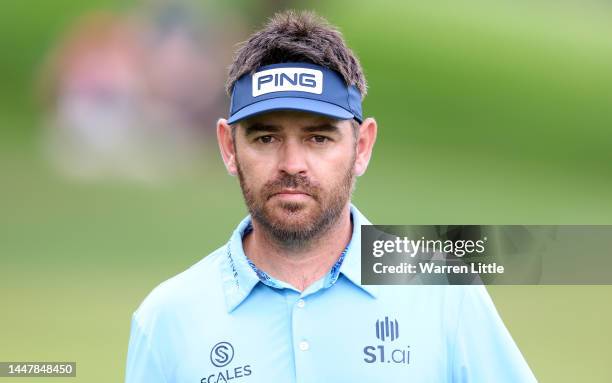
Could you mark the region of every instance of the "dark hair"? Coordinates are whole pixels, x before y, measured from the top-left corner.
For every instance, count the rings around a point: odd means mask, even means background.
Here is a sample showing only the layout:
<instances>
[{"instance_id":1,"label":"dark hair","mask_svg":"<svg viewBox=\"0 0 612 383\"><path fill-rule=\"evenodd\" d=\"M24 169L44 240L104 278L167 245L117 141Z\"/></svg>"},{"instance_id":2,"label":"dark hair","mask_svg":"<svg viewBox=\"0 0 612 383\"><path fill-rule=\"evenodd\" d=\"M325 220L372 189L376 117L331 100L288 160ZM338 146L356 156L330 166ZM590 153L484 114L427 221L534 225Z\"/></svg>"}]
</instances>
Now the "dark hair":
<instances>
[{"instance_id":1,"label":"dark hair","mask_svg":"<svg viewBox=\"0 0 612 383\"><path fill-rule=\"evenodd\" d=\"M253 33L249 39L241 44L236 53L233 62L230 66L226 86L226 90L229 96L235 83L245 73L254 73L259 67L272 64L286 62L307 62L325 67L339 73L348 85L355 85L361 93L362 98L366 95L367 89L366 81L359 61L347 46L341 33L324 19L318 16L313 11L297 11L290 10L277 13L266 23L262 29Z\"/></svg>"}]
</instances>

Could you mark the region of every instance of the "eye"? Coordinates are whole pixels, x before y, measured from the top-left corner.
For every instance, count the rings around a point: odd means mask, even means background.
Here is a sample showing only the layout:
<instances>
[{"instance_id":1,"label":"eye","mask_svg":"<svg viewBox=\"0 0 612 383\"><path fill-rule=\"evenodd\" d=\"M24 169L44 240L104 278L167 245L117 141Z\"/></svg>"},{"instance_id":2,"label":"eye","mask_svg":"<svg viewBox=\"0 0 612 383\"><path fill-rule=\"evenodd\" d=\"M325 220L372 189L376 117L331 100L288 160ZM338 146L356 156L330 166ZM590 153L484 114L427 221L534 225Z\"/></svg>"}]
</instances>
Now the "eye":
<instances>
[{"instance_id":1,"label":"eye","mask_svg":"<svg viewBox=\"0 0 612 383\"><path fill-rule=\"evenodd\" d=\"M266 136L261 136L256 139L256 141L257 141L264 144L272 143L274 139L274 137L270 135L264 135Z\"/></svg>"},{"instance_id":2,"label":"eye","mask_svg":"<svg viewBox=\"0 0 612 383\"><path fill-rule=\"evenodd\" d=\"M330 140L328 137L319 135L316 135L311 138L315 143L319 144L323 144Z\"/></svg>"}]
</instances>

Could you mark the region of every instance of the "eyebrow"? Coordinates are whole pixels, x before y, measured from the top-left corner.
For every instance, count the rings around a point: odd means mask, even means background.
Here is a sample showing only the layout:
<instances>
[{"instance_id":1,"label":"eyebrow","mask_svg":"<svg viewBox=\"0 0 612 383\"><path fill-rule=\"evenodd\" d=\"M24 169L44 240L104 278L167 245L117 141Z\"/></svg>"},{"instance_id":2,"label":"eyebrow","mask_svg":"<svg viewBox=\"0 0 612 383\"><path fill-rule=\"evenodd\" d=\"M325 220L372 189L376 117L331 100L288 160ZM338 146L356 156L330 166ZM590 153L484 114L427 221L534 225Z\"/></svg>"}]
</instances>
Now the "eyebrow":
<instances>
[{"instance_id":1,"label":"eyebrow","mask_svg":"<svg viewBox=\"0 0 612 383\"><path fill-rule=\"evenodd\" d=\"M253 134L257 132L278 132L281 130L281 126L256 122L245 127L245 135L248 136ZM330 132L332 133L339 132L339 128L331 123L323 123L318 125L306 126L302 128L302 131L311 133L314 132Z\"/></svg>"},{"instance_id":2,"label":"eyebrow","mask_svg":"<svg viewBox=\"0 0 612 383\"><path fill-rule=\"evenodd\" d=\"M336 126L330 123L323 123L323 124L311 126L304 127L302 130L308 132L328 132L332 133L339 132L339 128Z\"/></svg>"},{"instance_id":3,"label":"eyebrow","mask_svg":"<svg viewBox=\"0 0 612 383\"><path fill-rule=\"evenodd\" d=\"M269 124L265 124L256 122L251 124L250 124L245 127L245 135L248 136L257 132L277 132L281 130L280 126L276 125Z\"/></svg>"}]
</instances>

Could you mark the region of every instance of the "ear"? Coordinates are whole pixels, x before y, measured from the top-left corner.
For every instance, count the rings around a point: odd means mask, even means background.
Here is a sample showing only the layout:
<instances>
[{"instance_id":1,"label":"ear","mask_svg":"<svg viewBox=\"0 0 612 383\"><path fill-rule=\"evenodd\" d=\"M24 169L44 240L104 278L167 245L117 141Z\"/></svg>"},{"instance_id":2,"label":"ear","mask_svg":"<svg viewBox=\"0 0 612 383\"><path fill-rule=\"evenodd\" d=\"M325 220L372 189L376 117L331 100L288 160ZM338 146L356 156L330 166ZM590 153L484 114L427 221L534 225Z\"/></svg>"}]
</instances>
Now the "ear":
<instances>
[{"instance_id":1,"label":"ear","mask_svg":"<svg viewBox=\"0 0 612 383\"><path fill-rule=\"evenodd\" d=\"M222 158L229 174L235 176L237 172L235 144L232 137L232 127L228 124L226 119L222 118L218 120L216 128L218 142Z\"/></svg>"},{"instance_id":2,"label":"ear","mask_svg":"<svg viewBox=\"0 0 612 383\"><path fill-rule=\"evenodd\" d=\"M368 166L377 134L377 122L372 118L366 118L359 127L359 133L356 145L356 157L354 171L356 176L360 176L364 174Z\"/></svg>"}]
</instances>

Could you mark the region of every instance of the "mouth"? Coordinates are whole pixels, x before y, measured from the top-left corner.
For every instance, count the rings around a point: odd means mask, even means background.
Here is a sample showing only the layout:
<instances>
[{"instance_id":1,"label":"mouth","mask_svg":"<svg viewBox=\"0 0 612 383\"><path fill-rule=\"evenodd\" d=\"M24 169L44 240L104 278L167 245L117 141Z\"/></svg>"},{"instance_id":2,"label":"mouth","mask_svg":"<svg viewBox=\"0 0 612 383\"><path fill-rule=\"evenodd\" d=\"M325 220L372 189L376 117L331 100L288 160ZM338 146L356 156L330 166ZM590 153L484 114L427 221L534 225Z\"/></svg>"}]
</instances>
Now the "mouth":
<instances>
[{"instance_id":1,"label":"mouth","mask_svg":"<svg viewBox=\"0 0 612 383\"><path fill-rule=\"evenodd\" d=\"M294 200L300 200L311 196L310 194L304 191L299 190L295 189L283 189L279 191L270 195L270 198L277 197L285 199Z\"/></svg>"}]
</instances>

